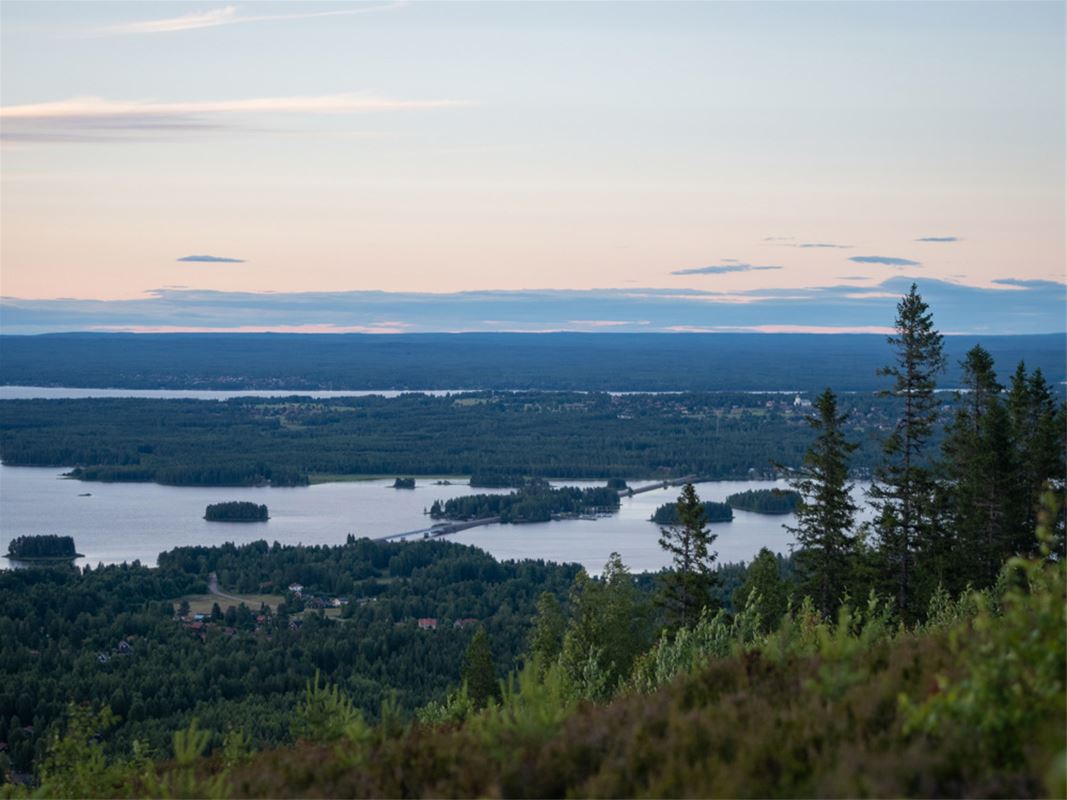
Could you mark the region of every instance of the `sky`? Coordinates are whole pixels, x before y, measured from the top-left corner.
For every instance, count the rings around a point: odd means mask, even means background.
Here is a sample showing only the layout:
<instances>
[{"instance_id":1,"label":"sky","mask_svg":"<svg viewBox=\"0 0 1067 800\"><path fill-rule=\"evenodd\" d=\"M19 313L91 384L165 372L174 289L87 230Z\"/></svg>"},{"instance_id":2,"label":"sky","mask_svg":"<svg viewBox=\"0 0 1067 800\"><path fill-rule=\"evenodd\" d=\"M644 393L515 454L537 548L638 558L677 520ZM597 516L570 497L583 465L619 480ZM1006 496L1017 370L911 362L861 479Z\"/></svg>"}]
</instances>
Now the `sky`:
<instances>
[{"instance_id":1,"label":"sky","mask_svg":"<svg viewBox=\"0 0 1067 800\"><path fill-rule=\"evenodd\" d=\"M912 280L944 301L953 330L1015 333L1065 330L1065 4L1058 2L518 3L382 2L350 3L5 2L0 10L0 332L80 329L515 330L881 330L891 322L894 297Z\"/></svg>"}]
</instances>

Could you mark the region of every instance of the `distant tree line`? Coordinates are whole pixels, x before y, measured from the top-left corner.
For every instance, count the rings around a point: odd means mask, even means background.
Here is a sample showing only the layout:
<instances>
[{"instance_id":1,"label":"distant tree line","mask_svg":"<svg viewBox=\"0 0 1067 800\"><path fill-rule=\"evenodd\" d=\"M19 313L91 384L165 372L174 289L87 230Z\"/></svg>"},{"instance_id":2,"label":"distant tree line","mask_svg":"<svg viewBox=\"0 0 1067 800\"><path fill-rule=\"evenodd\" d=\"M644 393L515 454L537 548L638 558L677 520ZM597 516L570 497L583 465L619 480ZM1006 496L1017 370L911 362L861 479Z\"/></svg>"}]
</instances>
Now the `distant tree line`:
<instances>
[{"instance_id":1,"label":"distant tree line","mask_svg":"<svg viewBox=\"0 0 1067 800\"><path fill-rule=\"evenodd\" d=\"M75 334L0 337L0 382L5 385L239 390L388 389L603 391L725 391L801 389L817 392L827 385L850 391L873 391L879 387L874 371L884 357L881 337L867 334L797 334L575 333L535 334L493 333L396 335L384 341L381 336L354 334ZM1065 343L1061 334L981 337L984 346L1002 363L1015 363L1024 356L1056 382L1065 379ZM980 338L955 335L948 343L953 366ZM955 368L947 376L952 386L959 385Z\"/></svg>"},{"instance_id":2,"label":"distant tree line","mask_svg":"<svg viewBox=\"0 0 1067 800\"><path fill-rule=\"evenodd\" d=\"M521 488L530 479L662 479L696 474L707 479L747 479L778 476L776 464L797 467L813 437L801 413L778 397L743 394L620 395L526 392L437 397L417 395L331 399L328 404L298 398L215 401L140 399L24 400L0 401L0 455L6 465L73 467L72 477L103 481L150 481L174 485L305 485L318 475L471 475L473 486ZM879 462L879 430L893 423L892 399L856 394L849 397L849 433L861 445L852 462L857 473L870 472Z\"/></svg>"}]
</instances>

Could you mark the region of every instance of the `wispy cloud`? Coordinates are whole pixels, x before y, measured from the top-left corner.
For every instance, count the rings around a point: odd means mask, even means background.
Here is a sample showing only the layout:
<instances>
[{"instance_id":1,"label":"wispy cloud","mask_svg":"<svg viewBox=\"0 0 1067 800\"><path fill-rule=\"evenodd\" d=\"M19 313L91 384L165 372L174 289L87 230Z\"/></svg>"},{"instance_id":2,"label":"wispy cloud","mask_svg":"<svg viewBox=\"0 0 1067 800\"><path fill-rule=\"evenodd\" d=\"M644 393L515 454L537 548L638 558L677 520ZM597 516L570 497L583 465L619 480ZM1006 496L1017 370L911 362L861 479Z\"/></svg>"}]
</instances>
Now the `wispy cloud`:
<instances>
[{"instance_id":1,"label":"wispy cloud","mask_svg":"<svg viewBox=\"0 0 1067 800\"><path fill-rule=\"evenodd\" d=\"M806 242L788 245L785 245L803 249L850 249L853 245L845 245L832 243L816 242Z\"/></svg>"},{"instance_id":2,"label":"wispy cloud","mask_svg":"<svg viewBox=\"0 0 1067 800\"><path fill-rule=\"evenodd\" d=\"M470 105L463 101L447 99L399 99L364 92L327 95L254 98L213 101L158 102L154 101L121 101L92 97L80 97L57 101L0 107L0 119L3 123L2 138L19 141L93 141L120 138L131 133L155 133L166 131L216 130L233 126L235 118L286 115L328 115L376 113L451 108Z\"/></svg>"},{"instance_id":3,"label":"wispy cloud","mask_svg":"<svg viewBox=\"0 0 1067 800\"><path fill-rule=\"evenodd\" d=\"M921 262L903 258L896 257L876 256L857 256L849 258L849 260L856 263L869 264L875 264L900 267L907 266L919 266Z\"/></svg>"},{"instance_id":4,"label":"wispy cloud","mask_svg":"<svg viewBox=\"0 0 1067 800\"><path fill-rule=\"evenodd\" d=\"M177 259L177 261L182 262L209 263L245 263L245 259L222 257L210 255L189 255Z\"/></svg>"},{"instance_id":5,"label":"wispy cloud","mask_svg":"<svg viewBox=\"0 0 1067 800\"><path fill-rule=\"evenodd\" d=\"M316 18L350 16L392 10L405 6L406 2L392 2L381 4L362 4L357 7L326 11L279 14L243 14L234 6L230 6L168 18L127 22L98 27L91 34L99 36L170 33L247 23L281 21L291 21Z\"/></svg>"},{"instance_id":6,"label":"wispy cloud","mask_svg":"<svg viewBox=\"0 0 1067 800\"><path fill-rule=\"evenodd\" d=\"M568 320L568 323L573 326L595 328L611 328L635 326L646 326L651 323L647 320L579 320Z\"/></svg>"},{"instance_id":7,"label":"wispy cloud","mask_svg":"<svg viewBox=\"0 0 1067 800\"><path fill-rule=\"evenodd\" d=\"M1063 285L1044 280L1032 279L1002 278L998 279L994 279L992 283L1003 286L1019 288L1032 289L1052 286Z\"/></svg>"},{"instance_id":8,"label":"wispy cloud","mask_svg":"<svg viewBox=\"0 0 1067 800\"><path fill-rule=\"evenodd\" d=\"M740 263L733 259L723 259L724 264L678 270L672 272L673 275L687 275L720 274L783 269L780 265L755 265L747 263Z\"/></svg>"},{"instance_id":9,"label":"wispy cloud","mask_svg":"<svg viewBox=\"0 0 1067 800\"><path fill-rule=\"evenodd\" d=\"M936 243L949 243L961 241L961 237L951 236L931 236L929 237L924 237L916 239L915 242Z\"/></svg>"},{"instance_id":10,"label":"wispy cloud","mask_svg":"<svg viewBox=\"0 0 1067 800\"><path fill-rule=\"evenodd\" d=\"M120 120L124 119L167 118L223 114L326 114L375 112L454 107L468 104L461 101L449 100L405 100L383 97L370 93L344 93L318 96L299 96L209 101L171 102L133 101L115 101L94 97L82 97L59 101L0 107L0 118L7 120L30 120L34 121L76 119Z\"/></svg>"}]
</instances>

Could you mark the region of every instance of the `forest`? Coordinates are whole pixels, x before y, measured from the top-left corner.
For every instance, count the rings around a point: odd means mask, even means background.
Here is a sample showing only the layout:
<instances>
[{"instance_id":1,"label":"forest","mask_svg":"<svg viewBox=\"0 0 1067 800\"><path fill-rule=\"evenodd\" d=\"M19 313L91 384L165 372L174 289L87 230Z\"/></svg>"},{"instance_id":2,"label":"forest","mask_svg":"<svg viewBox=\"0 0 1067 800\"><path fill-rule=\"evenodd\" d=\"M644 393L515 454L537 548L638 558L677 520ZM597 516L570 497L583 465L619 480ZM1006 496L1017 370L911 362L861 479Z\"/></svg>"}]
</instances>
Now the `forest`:
<instances>
[{"instance_id":1,"label":"forest","mask_svg":"<svg viewBox=\"0 0 1067 800\"><path fill-rule=\"evenodd\" d=\"M472 629L454 626L457 620L473 619L488 632L498 664L512 665L523 648L539 594L547 590L563 596L579 568L538 562L499 563L479 550L439 541L395 545L354 539L338 547L281 547L263 542L242 546L179 548L162 555L158 569L137 564L88 569L23 569L0 572L0 661L5 679L0 691L0 762L19 772L32 771L70 703L107 703L121 721L108 744L120 750L136 739L166 753L172 730L186 726L193 717L221 731L239 727L258 746L289 740L288 718L305 681L316 673L341 686L372 719L387 698L407 714L441 695L456 681ZM177 618L182 599L205 594L210 573L215 573L224 592L284 598L268 610L257 605L195 628ZM319 595L347 599L339 617L309 608ZM435 617L437 630L419 630L416 620ZM302 599L287 591L294 582L303 586Z\"/></svg>"},{"instance_id":2,"label":"forest","mask_svg":"<svg viewBox=\"0 0 1067 800\"><path fill-rule=\"evenodd\" d=\"M497 517L504 523L520 523L543 522L559 517L586 514L610 513L620 508L619 490L606 487L585 488L567 487L552 488L546 482L532 482L518 491L507 494L478 494L449 499L442 503L435 501L430 509L430 516L435 519L457 520L461 521Z\"/></svg>"},{"instance_id":3,"label":"forest","mask_svg":"<svg viewBox=\"0 0 1067 800\"><path fill-rule=\"evenodd\" d=\"M269 520L269 511L266 505L245 501L230 501L207 505L205 512L204 519L209 521L228 522L260 522Z\"/></svg>"},{"instance_id":4,"label":"forest","mask_svg":"<svg viewBox=\"0 0 1067 800\"><path fill-rule=\"evenodd\" d=\"M388 389L620 391L819 391L829 385L840 391L875 391L882 385L875 373L884 358L884 338L877 335L626 333L499 333L371 335L351 334L150 334L82 333L27 336L0 335L0 385L137 388L142 389L384 390ZM979 340L1000 364L1014 364L1023 359L1043 371L1054 385L1067 378L1067 344L1062 334L1006 336L950 336L944 341L949 362L944 384L952 389L960 386L959 361Z\"/></svg>"},{"instance_id":5,"label":"forest","mask_svg":"<svg viewBox=\"0 0 1067 800\"><path fill-rule=\"evenodd\" d=\"M692 483L683 486L659 541L673 563L659 574L634 576L615 553L596 577L575 566L495 560L478 550L440 541L389 544L351 538L338 547L233 546L179 548L161 555L157 568L31 569L0 573L0 663L7 679L0 695L0 720L9 736L0 759L12 797L267 796L1064 796L1067 686L1065 495L1067 411L1039 371L1020 363L1002 384L991 352L976 344L962 358L963 392L948 406L936 391L947 357L931 311L914 287L900 301L883 371L892 424L883 428L867 494L872 521L859 525L852 487L861 446L849 406L827 387L801 420L809 433L799 459L780 468L799 499L791 528L797 547L789 558L763 550L746 565L720 565L715 550L716 532ZM223 612L206 589L216 580L225 590L264 600Z\"/></svg>"},{"instance_id":6,"label":"forest","mask_svg":"<svg viewBox=\"0 0 1067 800\"><path fill-rule=\"evenodd\" d=\"M83 480L146 481L177 485L300 485L334 476L472 476L472 486L520 488L530 478L581 479L664 479L695 475L707 479L747 479L779 475L779 465L798 466L811 439L804 409L795 407L792 396L706 393L656 395L520 392L486 392L438 397L412 394L395 398L365 397L314 401L304 398L215 401L142 399L0 400L0 456L7 465L74 467L72 475ZM842 403L853 411L847 425L862 445L852 464L859 474L877 464L881 432L892 424L892 400L866 394L847 396ZM946 415L953 399L945 395Z\"/></svg>"}]
</instances>

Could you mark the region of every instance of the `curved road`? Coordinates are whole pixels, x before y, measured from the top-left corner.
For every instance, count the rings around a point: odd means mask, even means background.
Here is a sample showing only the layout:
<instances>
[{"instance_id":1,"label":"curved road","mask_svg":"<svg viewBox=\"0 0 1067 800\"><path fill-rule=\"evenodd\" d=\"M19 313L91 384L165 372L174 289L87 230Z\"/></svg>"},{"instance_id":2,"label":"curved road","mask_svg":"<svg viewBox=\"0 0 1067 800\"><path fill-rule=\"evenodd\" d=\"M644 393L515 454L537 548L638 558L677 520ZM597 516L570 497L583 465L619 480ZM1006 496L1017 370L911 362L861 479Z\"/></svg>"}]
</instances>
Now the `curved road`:
<instances>
[{"instance_id":1,"label":"curved road","mask_svg":"<svg viewBox=\"0 0 1067 800\"><path fill-rule=\"evenodd\" d=\"M209 574L208 589L210 594L240 603L245 601L240 598L220 591L216 573L213 572Z\"/></svg>"}]
</instances>

